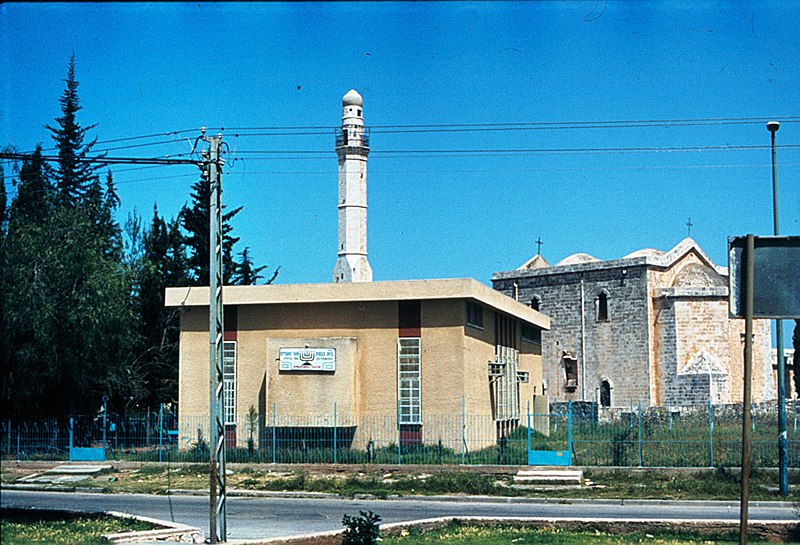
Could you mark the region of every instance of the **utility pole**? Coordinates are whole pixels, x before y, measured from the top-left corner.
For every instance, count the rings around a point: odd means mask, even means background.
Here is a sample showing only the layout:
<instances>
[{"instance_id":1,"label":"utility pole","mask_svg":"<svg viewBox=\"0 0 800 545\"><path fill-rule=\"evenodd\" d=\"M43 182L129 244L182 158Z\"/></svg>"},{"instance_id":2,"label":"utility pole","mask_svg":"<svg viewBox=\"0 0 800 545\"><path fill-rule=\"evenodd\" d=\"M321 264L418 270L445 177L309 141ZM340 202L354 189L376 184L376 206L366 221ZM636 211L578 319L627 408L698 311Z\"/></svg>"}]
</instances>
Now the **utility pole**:
<instances>
[{"instance_id":1,"label":"utility pole","mask_svg":"<svg viewBox=\"0 0 800 545\"><path fill-rule=\"evenodd\" d=\"M784 497L788 496L788 442L786 416L786 368L784 358L782 321L777 318L776 323L778 402L778 419L779 435L778 442L779 464L779 486L780 492ZM773 224L775 236L780 236L778 206L777 167L776 158L776 133L780 127L780 123L776 121L767 122L767 128L771 135L772 171L773 206Z\"/></svg>"},{"instance_id":2,"label":"utility pole","mask_svg":"<svg viewBox=\"0 0 800 545\"><path fill-rule=\"evenodd\" d=\"M209 285L210 297L209 316L210 356L209 360L211 444L210 453L210 540L212 544L227 541L226 516L226 486L223 363L224 324L222 293L223 282L222 275L222 257L223 251L221 201L221 186L222 164L220 153L222 137L220 136L204 138L209 144L207 166L205 171L210 188L210 242Z\"/></svg>"},{"instance_id":3,"label":"utility pole","mask_svg":"<svg viewBox=\"0 0 800 545\"><path fill-rule=\"evenodd\" d=\"M210 340L210 532L210 543L227 542L226 513L226 490L223 373L223 346L222 257L221 184L222 166L225 161L221 158L222 136L205 137L205 129L201 129L202 133L195 141L195 147L200 140L209 143L209 149L202 153L202 159L115 157L88 157L79 159L81 163L105 165L116 164L139 165L193 165L199 167L205 180L211 185L210 210L210 297L209 318ZM0 159L19 160L30 159L31 153L0 152ZM58 162L58 155L40 155L41 159L48 162Z\"/></svg>"}]
</instances>

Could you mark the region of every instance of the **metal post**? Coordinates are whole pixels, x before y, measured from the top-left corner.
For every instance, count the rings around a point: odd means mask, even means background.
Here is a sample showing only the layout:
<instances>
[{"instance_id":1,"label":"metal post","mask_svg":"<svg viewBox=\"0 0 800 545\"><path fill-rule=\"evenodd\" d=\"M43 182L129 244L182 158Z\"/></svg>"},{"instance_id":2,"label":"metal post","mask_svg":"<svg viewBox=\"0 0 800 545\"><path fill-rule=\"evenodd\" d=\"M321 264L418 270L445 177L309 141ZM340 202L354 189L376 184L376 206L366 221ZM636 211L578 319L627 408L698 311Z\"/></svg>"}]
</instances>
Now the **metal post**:
<instances>
[{"instance_id":1,"label":"metal post","mask_svg":"<svg viewBox=\"0 0 800 545\"><path fill-rule=\"evenodd\" d=\"M159 462L162 462L163 444L163 403L160 403L159 408Z\"/></svg>"},{"instance_id":2,"label":"metal post","mask_svg":"<svg viewBox=\"0 0 800 545\"><path fill-rule=\"evenodd\" d=\"M743 397L742 441L741 464L741 488L739 541L740 545L747 545L750 458L751 420L751 383L753 344L753 297L754 285L753 281L754 267L754 236L750 234L746 236L745 259L745 275L744 298L743 302L745 319L744 372Z\"/></svg>"},{"instance_id":3,"label":"metal post","mask_svg":"<svg viewBox=\"0 0 800 545\"><path fill-rule=\"evenodd\" d=\"M333 431L333 463L337 465L337 402L334 402Z\"/></svg>"},{"instance_id":4,"label":"metal post","mask_svg":"<svg viewBox=\"0 0 800 545\"><path fill-rule=\"evenodd\" d=\"M786 371L783 344L782 320L778 319L774 321L776 327L778 390L778 419L779 437L778 441L779 457L779 484L780 492L784 497L788 495L788 443L786 417ZM778 206L777 166L776 155L776 134L781 124L776 121L767 122L767 128L771 134L772 176L773 202L773 219L774 235L780 235Z\"/></svg>"},{"instance_id":5,"label":"metal post","mask_svg":"<svg viewBox=\"0 0 800 545\"><path fill-rule=\"evenodd\" d=\"M210 465L210 542L215 543L227 541L226 517L225 452L223 372L223 312L222 289L223 284L222 269L222 258L223 250L221 204L221 169L220 154L221 136L207 138L209 145L208 156L209 160L207 172L210 190L209 283L210 300L209 317L210 351L209 365L210 385L210 412L211 434Z\"/></svg>"},{"instance_id":6,"label":"metal post","mask_svg":"<svg viewBox=\"0 0 800 545\"><path fill-rule=\"evenodd\" d=\"M74 437L73 439L74 429L73 417L70 415L69 422L69 460L72 461L73 455Z\"/></svg>"},{"instance_id":7,"label":"metal post","mask_svg":"<svg viewBox=\"0 0 800 545\"><path fill-rule=\"evenodd\" d=\"M569 407L568 418L568 449L571 456L574 451L573 446L573 437L572 433L573 419L573 403L570 399L568 409Z\"/></svg>"},{"instance_id":8,"label":"metal post","mask_svg":"<svg viewBox=\"0 0 800 545\"><path fill-rule=\"evenodd\" d=\"M103 399L103 420L102 418L103 424L102 436L103 446L103 460L106 460L107 456L106 455L106 445L107 411L107 398L104 394Z\"/></svg>"},{"instance_id":9,"label":"metal post","mask_svg":"<svg viewBox=\"0 0 800 545\"><path fill-rule=\"evenodd\" d=\"M276 421L276 402L273 402L272 421L272 446L273 444L272 453L273 459L272 463L276 465L277 454L276 456L277 450Z\"/></svg>"},{"instance_id":10,"label":"metal post","mask_svg":"<svg viewBox=\"0 0 800 545\"><path fill-rule=\"evenodd\" d=\"M461 428L461 465L465 465L466 436L465 435L466 426L465 417L465 396L462 395Z\"/></svg>"},{"instance_id":11,"label":"metal post","mask_svg":"<svg viewBox=\"0 0 800 545\"><path fill-rule=\"evenodd\" d=\"M401 434L400 413L401 409L400 408L400 400L398 397L397 406L397 461L398 465L401 465Z\"/></svg>"},{"instance_id":12,"label":"metal post","mask_svg":"<svg viewBox=\"0 0 800 545\"><path fill-rule=\"evenodd\" d=\"M714 467L713 459L714 461L713 436L714 424L713 405L710 399L708 404L709 412L709 446L710 454L709 463L709 467Z\"/></svg>"},{"instance_id":13,"label":"metal post","mask_svg":"<svg viewBox=\"0 0 800 545\"><path fill-rule=\"evenodd\" d=\"M643 467L643 442L642 425L641 402L639 399L638 404L638 439L639 461L639 467Z\"/></svg>"},{"instance_id":14,"label":"metal post","mask_svg":"<svg viewBox=\"0 0 800 545\"><path fill-rule=\"evenodd\" d=\"M526 406L527 418L527 446L529 452L531 449L531 419L530 404L530 400L527 400Z\"/></svg>"}]
</instances>

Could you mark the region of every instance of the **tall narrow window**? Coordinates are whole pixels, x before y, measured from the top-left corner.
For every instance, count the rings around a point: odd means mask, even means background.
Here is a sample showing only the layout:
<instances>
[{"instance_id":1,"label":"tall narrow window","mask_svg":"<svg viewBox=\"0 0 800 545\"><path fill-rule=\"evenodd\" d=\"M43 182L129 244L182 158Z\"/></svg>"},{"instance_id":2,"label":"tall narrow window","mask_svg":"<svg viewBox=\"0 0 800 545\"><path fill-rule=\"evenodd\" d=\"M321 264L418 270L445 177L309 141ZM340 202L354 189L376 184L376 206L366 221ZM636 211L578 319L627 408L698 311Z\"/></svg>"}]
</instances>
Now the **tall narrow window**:
<instances>
[{"instance_id":1,"label":"tall narrow window","mask_svg":"<svg viewBox=\"0 0 800 545\"><path fill-rule=\"evenodd\" d=\"M601 292L598 296L597 303L597 321L608 321L608 296L605 292Z\"/></svg>"},{"instance_id":2,"label":"tall narrow window","mask_svg":"<svg viewBox=\"0 0 800 545\"><path fill-rule=\"evenodd\" d=\"M223 416L225 425L236 425L236 419L236 342L232 341L226 341L223 345L223 382L224 412Z\"/></svg>"},{"instance_id":3,"label":"tall narrow window","mask_svg":"<svg viewBox=\"0 0 800 545\"><path fill-rule=\"evenodd\" d=\"M421 424L421 391L420 387L421 371L421 339L417 337L400 337L398 341L398 392L400 424Z\"/></svg>"},{"instance_id":4,"label":"tall narrow window","mask_svg":"<svg viewBox=\"0 0 800 545\"><path fill-rule=\"evenodd\" d=\"M604 380L600 382L599 391L599 398L600 406L605 407L611 407L611 386L609 380Z\"/></svg>"}]
</instances>

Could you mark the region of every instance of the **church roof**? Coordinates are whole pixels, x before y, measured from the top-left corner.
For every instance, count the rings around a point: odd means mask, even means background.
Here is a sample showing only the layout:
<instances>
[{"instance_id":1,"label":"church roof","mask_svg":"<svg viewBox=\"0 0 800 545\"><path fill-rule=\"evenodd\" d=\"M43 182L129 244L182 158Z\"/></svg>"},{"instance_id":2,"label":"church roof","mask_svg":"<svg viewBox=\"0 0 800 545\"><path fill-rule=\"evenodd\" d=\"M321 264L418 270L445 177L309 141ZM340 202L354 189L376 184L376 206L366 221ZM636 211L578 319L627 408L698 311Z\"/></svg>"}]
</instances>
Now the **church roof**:
<instances>
[{"instance_id":1,"label":"church roof","mask_svg":"<svg viewBox=\"0 0 800 545\"><path fill-rule=\"evenodd\" d=\"M634 266L641 265L662 268L668 268L679 261L683 257L690 252L695 252L702 262L722 276L728 276L727 268L716 265L692 238L687 237L666 252L651 248L645 248L630 253L621 258L610 260L600 260L586 253L575 253L558 262L555 266L545 267L540 265L534 267L538 255L514 271L498 272L493 275L493 279L513 278L521 275L528 276L534 276L603 269ZM542 257L541 261L546 263Z\"/></svg>"},{"instance_id":2,"label":"church roof","mask_svg":"<svg viewBox=\"0 0 800 545\"><path fill-rule=\"evenodd\" d=\"M633 252L623 257L625 259L639 257L652 257L663 256L664 252L656 249L650 248L645 248Z\"/></svg>"},{"instance_id":3,"label":"church roof","mask_svg":"<svg viewBox=\"0 0 800 545\"><path fill-rule=\"evenodd\" d=\"M565 258L556 264L556 266L563 266L579 264L583 263L587 263L598 262L598 259L588 254L584 253L575 253Z\"/></svg>"},{"instance_id":4,"label":"church roof","mask_svg":"<svg viewBox=\"0 0 800 545\"><path fill-rule=\"evenodd\" d=\"M539 269L551 267L552 265L548 262L539 254L538 254L532 258L518 268L517 270L534 269Z\"/></svg>"}]
</instances>

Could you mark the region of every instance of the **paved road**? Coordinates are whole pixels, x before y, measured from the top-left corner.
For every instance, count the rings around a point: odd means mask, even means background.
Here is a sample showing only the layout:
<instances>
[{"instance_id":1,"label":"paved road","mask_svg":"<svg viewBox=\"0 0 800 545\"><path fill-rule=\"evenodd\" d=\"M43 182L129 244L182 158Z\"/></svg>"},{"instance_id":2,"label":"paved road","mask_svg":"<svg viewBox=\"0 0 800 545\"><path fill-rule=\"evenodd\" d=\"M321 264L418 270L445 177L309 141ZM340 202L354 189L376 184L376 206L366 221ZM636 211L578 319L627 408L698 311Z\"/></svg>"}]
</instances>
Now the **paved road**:
<instances>
[{"instance_id":1,"label":"paved road","mask_svg":"<svg viewBox=\"0 0 800 545\"><path fill-rule=\"evenodd\" d=\"M613 501L592 501L571 503L493 499L465 499L441 501L425 499L381 500L352 500L329 498L318 499L300 498L229 497L227 502L229 539L260 539L342 529L341 521L343 514L357 515L360 510L371 510L381 515L384 523L406 521L445 516L473 516L626 519L654 520L658 519L681 520L739 520L738 503L707 502ZM170 496L41 492L4 489L0 497L2 507L68 508L86 510L112 510L177 522L201 528L207 534L209 515L209 500L203 496ZM749 510L750 520L800 520L788 503L751 503Z\"/></svg>"}]
</instances>

